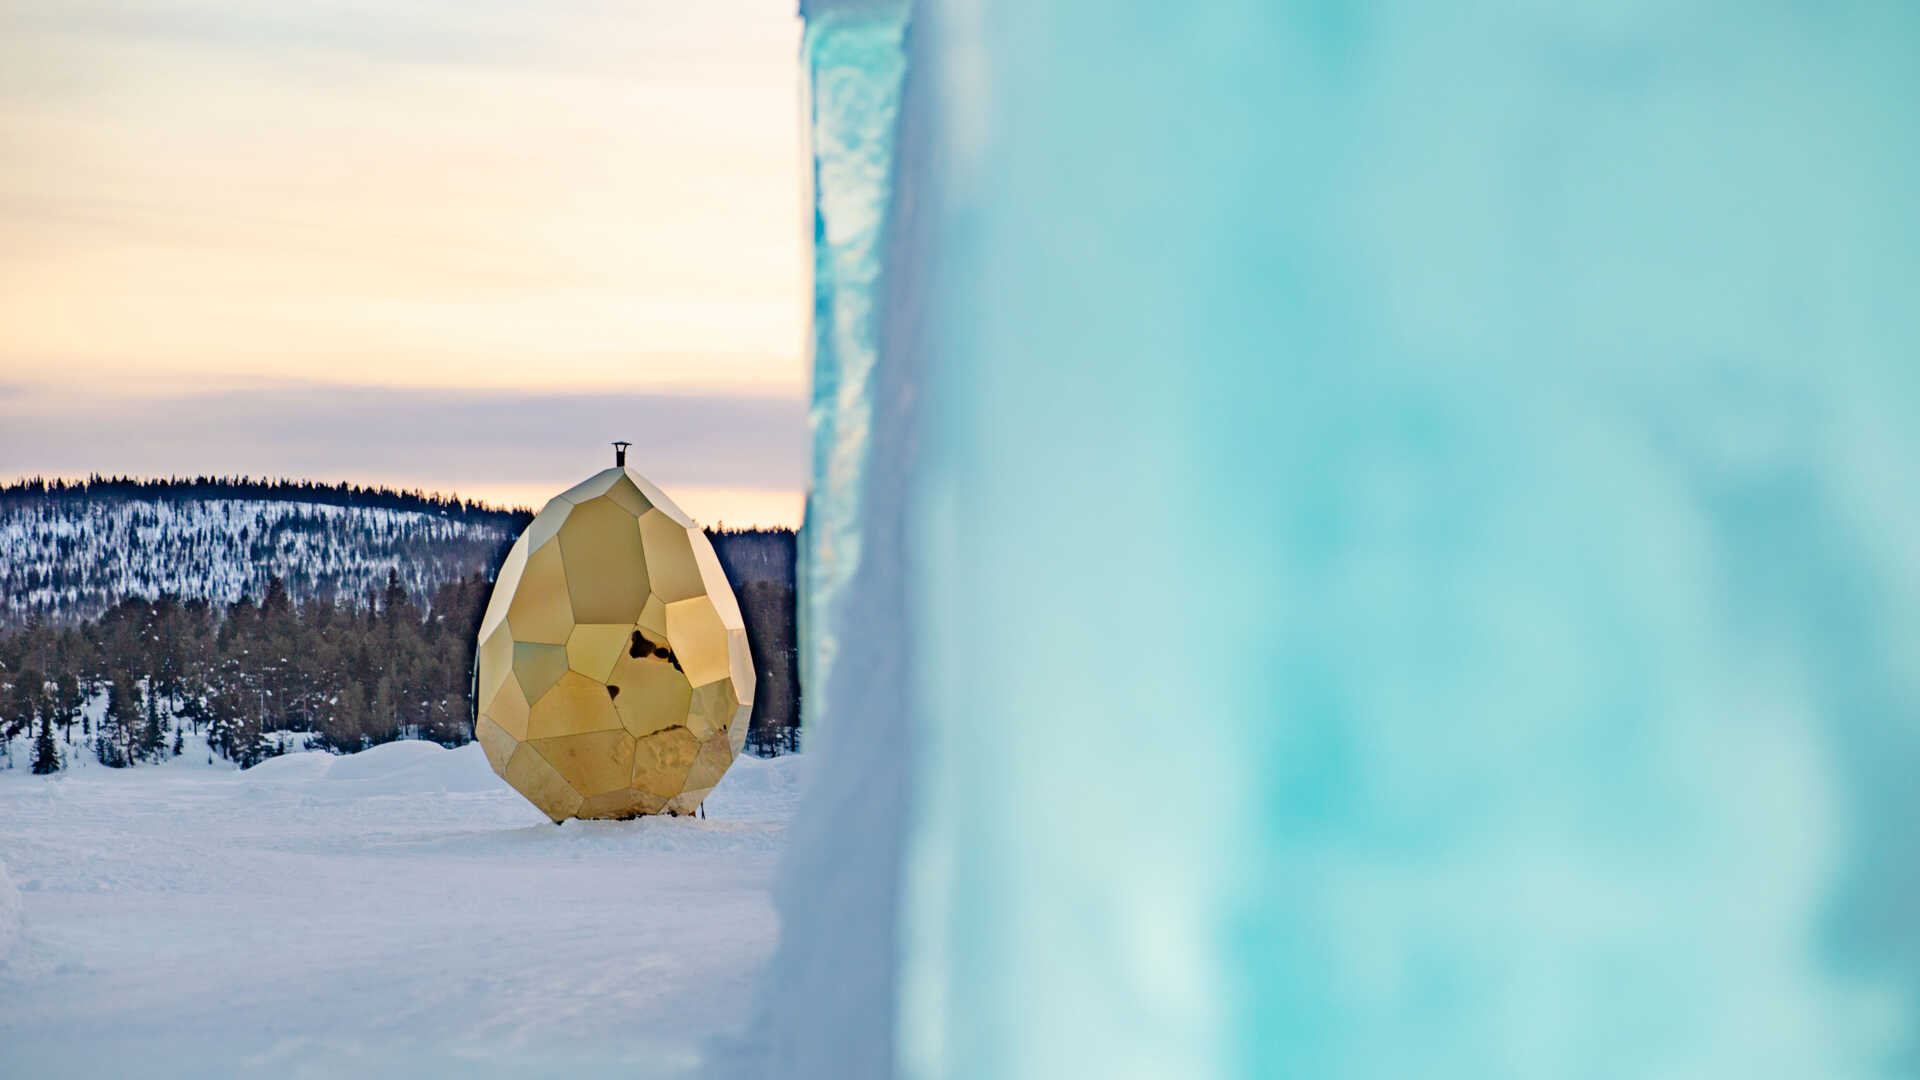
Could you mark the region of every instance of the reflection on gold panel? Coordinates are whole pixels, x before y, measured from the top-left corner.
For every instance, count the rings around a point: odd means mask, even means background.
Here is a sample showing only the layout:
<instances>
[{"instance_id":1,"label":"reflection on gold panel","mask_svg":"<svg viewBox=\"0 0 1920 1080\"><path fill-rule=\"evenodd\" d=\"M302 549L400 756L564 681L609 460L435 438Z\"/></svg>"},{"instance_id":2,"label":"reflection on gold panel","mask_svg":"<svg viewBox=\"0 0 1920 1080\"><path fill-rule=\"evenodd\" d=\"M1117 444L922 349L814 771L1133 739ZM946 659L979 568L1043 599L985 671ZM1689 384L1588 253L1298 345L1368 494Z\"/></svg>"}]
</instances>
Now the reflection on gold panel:
<instances>
[{"instance_id":1,"label":"reflection on gold panel","mask_svg":"<svg viewBox=\"0 0 1920 1080\"><path fill-rule=\"evenodd\" d=\"M549 543L557 534L573 507L572 503L564 497L556 497L548 502L523 534L530 555Z\"/></svg>"},{"instance_id":2,"label":"reflection on gold panel","mask_svg":"<svg viewBox=\"0 0 1920 1080\"><path fill-rule=\"evenodd\" d=\"M519 744L517 740L506 732L488 716L483 714L476 719L475 738L481 744L489 763L497 773L504 773L512 754Z\"/></svg>"},{"instance_id":3,"label":"reflection on gold panel","mask_svg":"<svg viewBox=\"0 0 1920 1080\"><path fill-rule=\"evenodd\" d=\"M703 596L667 605L668 638L692 685L699 686L731 676L727 650L727 632L711 602Z\"/></svg>"},{"instance_id":4,"label":"reflection on gold panel","mask_svg":"<svg viewBox=\"0 0 1920 1080\"><path fill-rule=\"evenodd\" d=\"M726 731L739 704L731 682L724 680L705 685L693 691L687 725L697 739L704 740Z\"/></svg>"},{"instance_id":5,"label":"reflection on gold panel","mask_svg":"<svg viewBox=\"0 0 1920 1080\"><path fill-rule=\"evenodd\" d=\"M668 660L650 654L639 658L623 655L617 662L607 685L615 691L614 705L626 729L635 736L646 735L669 727L685 724L692 690L685 675ZM643 635L641 642L643 650L647 642Z\"/></svg>"},{"instance_id":6,"label":"reflection on gold panel","mask_svg":"<svg viewBox=\"0 0 1920 1080\"><path fill-rule=\"evenodd\" d=\"M538 702L547 692L569 669L565 646L526 642L516 642L514 646L513 675L529 704Z\"/></svg>"},{"instance_id":7,"label":"reflection on gold panel","mask_svg":"<svg viewBox=\"0 0 1920 1080\"><path fill-rule=\"evenodd\" d=\"M575 507L559 534L559 546L565 565L573 622L633 624L649 597L647 560L633 515L609 499L596 499Z\"/></svg>"},{"instance_id":8,"label":"reflection on gold panel","mask_svg":"<svg viewBox=\"0 0 1920 1080\"><path fill-rule=\"evenodd\" d=\"M623 507L631 514L637 517L652 509L652 504L637 488L628 477L622 474L609 486L604 496Z\"/></svg>"},{"instance_id":9,"label":"reflection on gold panel","mask_svg":"<svg viewBox=\"0 0 1920 1080\"><path fill-rule=\"evenodd\" d=\"M599 472L561 493L558 497L576 505L583 505L589 500L604 495L622 475L618 470L609 469Z\"/></svg>"},{"instance_id":10,"label":"reflection on gold panel","mask_svg":"<svg viewBox=\"0 0 1920 1080\"><path fill-rule=\"evenodd\" d=\"M494 589L480 626L479 639L484 642L505 620L510 600L519 583L526 561L528 544L524 534L511 548L496 578Z\"/></svg>"},{"instance_id":11,"label":"reflection on gold panel","mask_svg":"<svg viewBox=\"0 0 1920 1080\"><path fill-rule=\"evenodd\" d=\"M517 642L533 642L564 645L574 621L568 597L562 553L558 544L550 544L532 552L508 610L507 622Z\"/></svg>"},{"instance_id":12,"label":"reflection on gold panel","mask_svg":"<svg viewBox=\"0 0 1920 1080\"><path fill-rule=\"evenodd\" d=\"M706 590L688 536L688 530L658 509L639 517L639 531L644 540L653 593L666 603L690 599L704 594Z\"/></svg>"},{"instance_id":13,"label":"reflection on gold panel","mask_svg":"<svg viewBox=\"0 0 1920 1080\"><path fill-rule=\"evenodd\" d=\"M625 730L615 730L533 740L528 744L538 749L568 783L584 796L598 795L629 788L633 765L635 741Z\"/></svg>"},{"instance_id":14,"label":"reflection on gold panel","mask_svg":"<svg viewBox=\"0 0 1920 1080\"><path fill-rule=\"evenodd\" d=\"M511 632L503 623L490 634L482 634L476 658L477 666L476 701L483 710L512 668L515 645Z\"/></svg>"},{"instance_id":15,"label":"reflection on gold panel","mask_svg":"<svg viewBox=\"0 0 1920 1080\"><path fill-rule=\"evenodd\" d=\"M632 633L632 627L626 623L604 624L581 624L575 625L566 647L569 665L572 669L592 679L606 681L616 662L623 654Z\"/></svg>"},{"instance_id":16,"label":"reflection on gold panel","mask_svg":"<svg viewBox=\"0 0 1920 1080\"><path fill-rule=\"evenodd\" d=\"M510 672L492 699L483 703L484 710L506 734L517 740L526 738L530 709L518 681Z\"/></svg>"},{"instance_id":17,"label":"reflection on gold panel","mask_svg":"<svg viewBox=\"0 0 1920 1080\"><path fill-rule=\"evenodd\" d=\"M640 629L656 640L664 641L667 634L664 603L657 595L651 595L643 608L637 624Z\"/></svg>"},{"instance_id":18,"label":"reflection on gold panel","mask_svg":"<svg viewBox=\"0 0 1920 1080\"><path fill-rule=\"evenodd\" d=\"M668 798L684 790L687 775L697 755L698 743L684 727L675 727L638 739L634 756L633 784L638 789Z\"/></svg>"},{"instance_id":19,"label":"reflection on gold panel","mask_svg":"<svg viewBox=\"0 0 1920 1080\"><path fill-rule=\"evenodd\" d=\"M693 765L685 782L689 788L710 788L717 784L733 760L733 753L724 735L720 734L701 742Z\"/></svg>"},{"instance_id":20,"label":"reflection on gold panel","mask_svg":"<svg viewBox=\"0 0 1920 1080\"><path fill-rule=\"evenodd\" d=\"M655 813L693 814L743 748L755 682L737 604L706 536L659 489L631 470L616 466L589 478L549 502L511 549L488 605L476 654L477 734L492 768L557 823L569 817L622 818Z\"/></svg>"},{"instance_id":21,"label":"reflection on gold panel","mask_svg":"<svg viewBox=\"0 0 1920 1080\"><path fill-rule=\"evenodd\" d=\"M743 629L729 629L728 634L729 671L732 683L736 689L741 703L750 705L754 699L757 683L746 635Z\"/></svg>"},{"instance_id":22,"label":"reflection on gold panel","mask_svg":"<svg viewBox=\"0 0 1920 1080\"><path fill-rule=\"evenodd\" d=\"M735 597L729 585L711 543L697 527L687 531L704 586L704 591L713 604L723 625L732 630L744 630L744 622Z\"/></svg>"},{"instance_id":23,"label":"reflection on gold panel","mask_svg":"<svg viewBox=\"0 0 1920 1080\"><path fill-rule=\"evenodd\" d=\"M583 801L582 797L531 744L522 743L514 751L501 775L517 790L556 823L574 815Z\"/></svg>"},{"instance_id":24,"label":"reflection on gold panel","mask_svg":"<svg viewBox=\"0 0 1920 1080\"><path fill-rule=\"evenodd\" d=\"M622 725L605 684L568 670L531 708L527 731L528 738L535 740L559 736L617 729Z\"/></svg>"},{"instance_id":25,"label":"reflection on gold panel","mask_svg":"<svg viewBox=\"0 0 1920 1080\"><path fill-rule=\"evenodd\" d=\"M624 786L618 790L586 798L575 816L585 819L626 819L647 814L658 814L666 808L667 801L655 795Z\"/></svg>"}]
</instances>

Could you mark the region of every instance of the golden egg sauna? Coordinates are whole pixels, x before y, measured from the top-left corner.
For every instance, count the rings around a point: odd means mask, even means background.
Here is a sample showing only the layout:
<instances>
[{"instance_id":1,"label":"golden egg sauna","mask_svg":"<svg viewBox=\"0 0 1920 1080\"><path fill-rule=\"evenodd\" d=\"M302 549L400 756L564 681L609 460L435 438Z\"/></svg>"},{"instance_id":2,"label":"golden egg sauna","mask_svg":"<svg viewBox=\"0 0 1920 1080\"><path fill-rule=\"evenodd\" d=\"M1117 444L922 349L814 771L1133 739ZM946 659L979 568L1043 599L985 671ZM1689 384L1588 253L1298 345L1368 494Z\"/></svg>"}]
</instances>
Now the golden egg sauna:
<instances>
[{"instance_id":1,"label":"golden egg sauna","mask_svg":"<svg viewBox=\"0 0 1920 1080\"><path fill-rule=\"evenodd\" d=\"M476 734L494 771L558 824L569 818L627 818L653 813L693 814L744 747L756 681L738 603L704 532L653 485L624 465L624 445L611 467L550 500L518 539L502 566L479 632L476 668Z\"/></svg>"}]
</instances>

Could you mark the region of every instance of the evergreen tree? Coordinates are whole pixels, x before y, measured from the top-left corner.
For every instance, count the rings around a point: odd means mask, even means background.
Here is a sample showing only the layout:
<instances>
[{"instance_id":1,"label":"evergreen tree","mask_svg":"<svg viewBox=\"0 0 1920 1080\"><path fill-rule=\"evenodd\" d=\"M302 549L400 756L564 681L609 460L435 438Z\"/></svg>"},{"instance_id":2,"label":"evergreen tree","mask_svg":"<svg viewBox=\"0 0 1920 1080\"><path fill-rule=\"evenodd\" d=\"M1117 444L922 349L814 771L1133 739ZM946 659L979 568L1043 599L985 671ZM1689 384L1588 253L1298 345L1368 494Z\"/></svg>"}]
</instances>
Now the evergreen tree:
<instances>
[{"instance_id":1,"label":"evergreen tree","mask_svg":"<svg viewBox=\"0 0 1920 1080\"><path fill-rule=\"evenodd\" d=\"M158 703L158 694L149 683L144 696L144 718L139 731L134 754L139 760L154 763L164 760L167 749L165 725L162 719Z\"/></svg>"},{"instance_id":2,"label":"evergreen tree","mask_svg":"<svg viewBox=\"0 0 1920 1080\"><path fill-rule=\"evenodd\" d=\"M378 743L391 741L399 737L397 709L394 691L394 680L390 677L383 677L379 680L372 705L369 729L373 742Z\"/></svg>"},{"instance_id":3,"label":"evergreen tree","mask_svg":"<svg viewBox=\"0 0 1920 1080\"><path fill-rule=\"evenodd\" d=\"M32 763L32 772L37 775L47 775L58 771L63 766L52 732L52 716L43 713L40 718L37 735L34 742L34 755Z\"/></svg>"},{"instance_id":4,"label":"evergreen tree","mask_svg":"<svg viewBox=\"0 0 1920 1080\"><path fill-rule=\"evenodd\" d=\"M43 723L50 709L50 703L45 691L45 680L39 669L29 666L21 669L14 679L9 704L0 715L0 743L11 768L11 740L15 737L35 730L36 721ZM38 763L36 746L36 772Z\"/></svg>"},{"instance_id":5,"label":"evergreen tree","mask_svg":"<svg viewBox=\"0 0 1920 1080\"><path fill-rule=\"evenodd\" d=\"M63 740L70 743L72 739L71 728L80 717L86 699L79 679L73 670L67 669L59 672L55 679L54 712L63 729Z\"/></svg>"},{"instance_id":6,"label":"evergreen tree","mask_svg":"<svg viewBox=\"0 0 1920 1080\"><path fill-rule=\"evenodd\" d=\"M113 674L110 685L107 712L101 723L95 747L101 764L116 768L133 765L142 727L142 720L138 691L130 675L123 671Z\"/></svg>"}]
</instances>

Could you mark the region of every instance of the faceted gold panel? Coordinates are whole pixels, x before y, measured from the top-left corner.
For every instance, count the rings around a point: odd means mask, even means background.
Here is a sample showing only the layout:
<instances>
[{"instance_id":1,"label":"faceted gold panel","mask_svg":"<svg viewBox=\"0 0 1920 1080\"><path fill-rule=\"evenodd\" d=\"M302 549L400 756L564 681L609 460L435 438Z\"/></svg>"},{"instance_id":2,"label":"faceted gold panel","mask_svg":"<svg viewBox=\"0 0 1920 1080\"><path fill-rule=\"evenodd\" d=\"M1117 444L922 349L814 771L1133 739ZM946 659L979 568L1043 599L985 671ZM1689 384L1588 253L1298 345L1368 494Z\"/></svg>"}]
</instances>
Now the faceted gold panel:
<instances>
[{"instance_id":1,"label":"faceted gold panel","mask_svg":"<svg viewBox=\"0 0 1920 1080\"><path fill-rule=\"evenodd\" d=\"M569 666L565 646L523 642L514 645L513 675L529 703L536 702L567 672Z\"/></svg>"},{"instance_id":2,"label":"faceted gold panel","mask_svg":"<svg viewBox=\"0 0 1920 1080\"><path fill-rule=\"evenodd\" d=\"M639 628L656 641L664 641L667 633L664 604L657 595L652 595L642 610L637 623Z\"/></svg>"},{"instance_id":3,"label":"faceted gold panel","mask_svg":"<svg viewBox=\"0 0 1920 1080\"><path fill-rule=\"evenodd\" d=\"M563 492L557 497L579 506L590 500L604 495L618 479L622 479L621 470L609 469L595 474Z\"/></svg>"},{"instance_id":4,"label":"faceted gold panel","mask_svg":"<svg viewBox=\"0 0 1920 1080\"><path fill-rule=\"evenodd\" d=\"M663 512L656 510L639 518L639 529L645 541L653 593L666 603L691 599L705 594L706 590L688 535L688 530Z\"/></svg>"},{"instance_id":5,"label":"faceted gold panel","mask_svg":"<svg viewBox=\"0 0 1920 1080\"><path fill-rule=\"evenodd\" d=\"M754 689L754 673L736 601L704 533L657 488L629 469L606 469L550 501L509 551L483 619L476 660L476 734L493 769L556 822L569 817L621 818L654 813L693 814L743 748Z\"/></svg>"},{"instance_id":6,"label":"faceted gold panel","mask_svg":"<svg viewBox=\"0 0 1920 1080\"><path fill-rule=\"evenodd\" d=\"M658 796L623 786L620 790L586 798L575 816L585 819L625 819L647 814L658 814L667 808L667 801Z\"/></svg>"},{"instance_id":7,"label":"faceted gold panel","mask_svg":"<svg viewBox=\"0 0 1920 1080\"><path fill-rule=\"evenodd\" d=\"M688 530L689 539L703 582L726 583L726 577L711 544L700 530L696 528ZM722 622L730 630L744 630L744 621L735 596L730 588L707 588L706 592Z\"/></svg>"},{"instance_id":8,"label":"faceted gold panel","mask_svg":"<svg viewBox=\"0 0 1920 1080\"><path fill-rule=\"evenodd\" d=\"M563 495L550 500L523 535L529 554L538 550L554 538L573 508L573 504Z\"/></svg>"},{"instance_id":9,"label":"faceted gold panel","mask_svg":"<svg viewBox=\"0 0 1920 1080\"><path fill-rule=\"evenodd\" d=\"M573 788L584 796L600 795L630 788L636 740L624 730L613 730L534 740L527 744L535 747Z\"/></svg>"},{"instance_id":10,"label":"faceted gold panel","mask_svg":"<svg viewBox=\"0 0 1920 1080\"><path fill-rule=\"evenodd\" d=\"M481 715L476 722L475 737L481 744L490 764L497 773L503 773L513 753L519 744L517 740L506 732L486 715Z\"/></svg>"},{"instance_id":11,"label":"faceted gold panel","mask_svg":"<svg viewBox=\"0 0 1920 1080\"><path fill-rule=\"evenodd\" d=\"M728 741L733 753L736 757L744 752L745 746L749 731L752 705L743 704L736 709L733 721L729 728Z\"/></svg>"},{"instance_id":12,"label":"faceted gold panel","mask_svg":"<svg viewBox=\"0 0 1920 1080\"><path fill-rule=\"evenodd\" d=\"M528 550L527 539L523 536L512 546L496 578L494 589L480 626L479 639L484 642L505 621L509 602L517 587L524 569Z\"/></svg>"},{"instance_id":13,"label":"faceted gold panel","mask_svg":"<svg viewBox=\"0 0 1920 1080\"><path fill-rule=\"evenodd\" d=\"M685 724L692 690L686 676L669 661L649 655L640 659L624 655L616 663L608 682L609 688L614 690L613 703L625 728L634 736L643 736L668 727Z\"/></svg>"},{"instance_id":14,"label":"faceted gold panel","mask_svg":"<svg viewBox=\"0 0 1920 1080\"><path fill-rule=\"evenodd\" d=\"M651 503L625 475L621 475L609 486L604 496L621 506L636 517L643 515L653 508Z\"/></svg>"},{"instance_id":15,"label":"faceted gold panel","mask_svg":"<svg viewBox=\"0 0 1920 1080\"><path fill-rule=\"evenodd\" d=\"M605 684L572 671L568 671L531 707L527 730L528 738L536 740L560 736L618 729L623 725Z\"/></svg>"},{"instance_id":16,"label":"faceted gold panel","mask_svg":"<svg viewBox=\"0 0 1920 1080\"><path fill-rule=\"evenodd\" d=\"M696 687L731 676L726 630L711 602L705 596L666 605L668 638L691 684Z\"/></svg>"},{"instance_id":17,"label":"faceted gold panel","mask_svg":"<svg viewBox=\"0 0 1920 1080\"><path fill-rule=\"evenodd\" d=\"M476 685L477 702L483 711L505 678L511 673L515 648L515 644L510 630L506 626L502 624L490 633L482 633L477 654L478 679Z\"/></svg>"},{"instance_id":18,"label":"faceted gold panel","mask_svg":"<svg viewBox=\"0 0 1920 1080\"><path fill-rule=\"evenodd\" d=\"M730 630L728 632L728 650L729 672L733 685L739 689L741 703L750 705L753 701L756 684L751 655L744 630Z\"/></svg>"},{"instance_id":19,"label":"faceted gold panel","mask_svg":"<svg viewBox=\"0 0 1920 1080\"><path fill-rule=\"evenodd\" d=\"M611 500L600 498L576 506L559 533L559 544L566 566L573 621L577 622L631 624L639 615L649 596L647 559L634 516Z\"/></svg>"},{"instance_id":20,"label":"faceted gold panel","mask_svg":"<svg viewBox=\"0 0 1920 1080\"><path fill-rule=\"evenodd\" d=\"M653 506L684 527L694 527L694 521L682 511L656 487L638 473L628 468L626 475L642 496L648 500Z\"/></svg>"},{"instance_id":21,"label":"faceted gold panel","mask_svg":"<svg viewBox=\"0 0 1920 1080\"><path fill-rule=\"evenodd\" d=\"M684 816L692 815L697 811L700 804L711 792L712 787L696 789L689 788L667 802L666 808L669 813Z\"/></svg>"},{"instance_id":22,"label":"faceted gold panel","mask_svg":"<svg viewBox=\"0 0 1920 1080\"><path fill-rule=\"evenodd\" d=\"M669 798L685 789L685 779L698 753L698 743L684 727L675 727L637 739L634 759L632 781L636 789Z\"/></svg>"},{"instance_id":23,"label":"faceted gold panel","mask_svg":"<svg viewBox=\"0 0 1920 1080\"><path fill-rule=\"evenodd\" d=\"M633 629L627 624L581 624L575 626L566 646L569 667L590 678L606 682L616 662L623 654Z\"/></svg>"},{"instance_id":24,"label":"faceted gold panel","mask_svg":"<svg viewBox=\"0 0 1920 1080\"><path fill-rule=\"evenodd\" d=\"M550 544L530 553L518 588L508 608L507 622L517 642L533 642L564 645L574 621L569 603L562 552L558 544Z\"/></svg>"},{"instance_id":25,"label":"faceted gold panel","mask_svg":"<svg viewBox=\"0 0 1920 1080\"><path fill-rule=\"evenodd\" d=\"M503 778L556 823L574 815L585 800L539 752L532 744L522 743L513 752L505 768L499 771Z\"/></svg>"},{"instance_id":26,"label":"faceted gold panel","mask_svg":"<svg viewBox=\"0 0 1920 1080\"><path fill-rule=\"evenodd\" d=\"M739 703L730 681L720 681L705 685L693 691L686 726L697 739L704 740L727 731Z\"/></svg>"},{"instance_id":27,"label":"faceted gold panel","mask_svg":"<svg viewBox=\"0 0 1920 1080\"><path fill-rule=\"evenodd\" d=\"M517 679L510 672L492 699L482 704L486 714L509 736L516 740L526 738L530 709Z\"/></svg>"},{"instance_id":28,"label":"faceted gold panel","mask_svg":"<svg viewBox=\"0 0 1920 1080\"><path fill-rule=\"evenodd\" d=\"M731 763L734 755L725 737L721 734L701 742L694 762L685 781L688 788L710 788L717 784Z\"/></svg>"}]
</instances>

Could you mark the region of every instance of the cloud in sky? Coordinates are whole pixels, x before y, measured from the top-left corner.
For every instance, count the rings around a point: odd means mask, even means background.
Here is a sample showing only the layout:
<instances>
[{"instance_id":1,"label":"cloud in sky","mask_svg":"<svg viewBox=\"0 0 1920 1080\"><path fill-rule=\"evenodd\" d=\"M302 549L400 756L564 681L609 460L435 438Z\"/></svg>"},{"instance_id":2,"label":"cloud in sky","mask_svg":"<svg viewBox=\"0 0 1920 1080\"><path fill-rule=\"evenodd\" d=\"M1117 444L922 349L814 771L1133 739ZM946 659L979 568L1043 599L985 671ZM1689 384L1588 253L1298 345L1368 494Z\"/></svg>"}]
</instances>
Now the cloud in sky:
<instances>
[{"instance_id":1,"label":"cloud in sky","mask_svg":"<svg viewBox=\"0 0 1920 1080\"><path fill-rule=\"evenodd\" d=\"M483 419L500 401L536 402L555 427L516 426L532 454L566 455L596 402L624 402L671 431L670 401L726 417L725 430L758 429L767 409L798 415L807 303L797 85L798 26L790 0L449 2L396 5L347 0L25 0L0 7L0 378L15 385L8 412L24 399L56 403L75 428L28 423L40 442L7 432L0 472L32 472L55 460L129 472L159 468L94 460L86 446L108 419L87 403L101 387L161 393L169 406L145 415L113 414L180 472L236 468L215 438L248 439L261 468L342 479L378 463L365 438L376 422L397 421L378 388L411 388L386 397ZM800 436L732 447L710 441L685 475L747 491L799 490L804 448ZM353 423L302 422L286 387L323 415ZM494 489L528 482L499 474ZM299 440L275 455L273 439Z\"/></svg>"},{"instance_id":2,"label":"cloud in sky","mask_svg":"<svg viewBox=\"0 0 1920 1080\"><path fill-rule=\"evenodd\" d=\"M610 440L631 440L630 462L705 520L793 522L804 477L805 415L798 397L725 393L548 393L268 381L200 391L125 394L0 384L0 460L20 474L262 475L376 482L533 505L611 463Z\"/></svg>"}]
</instances>

